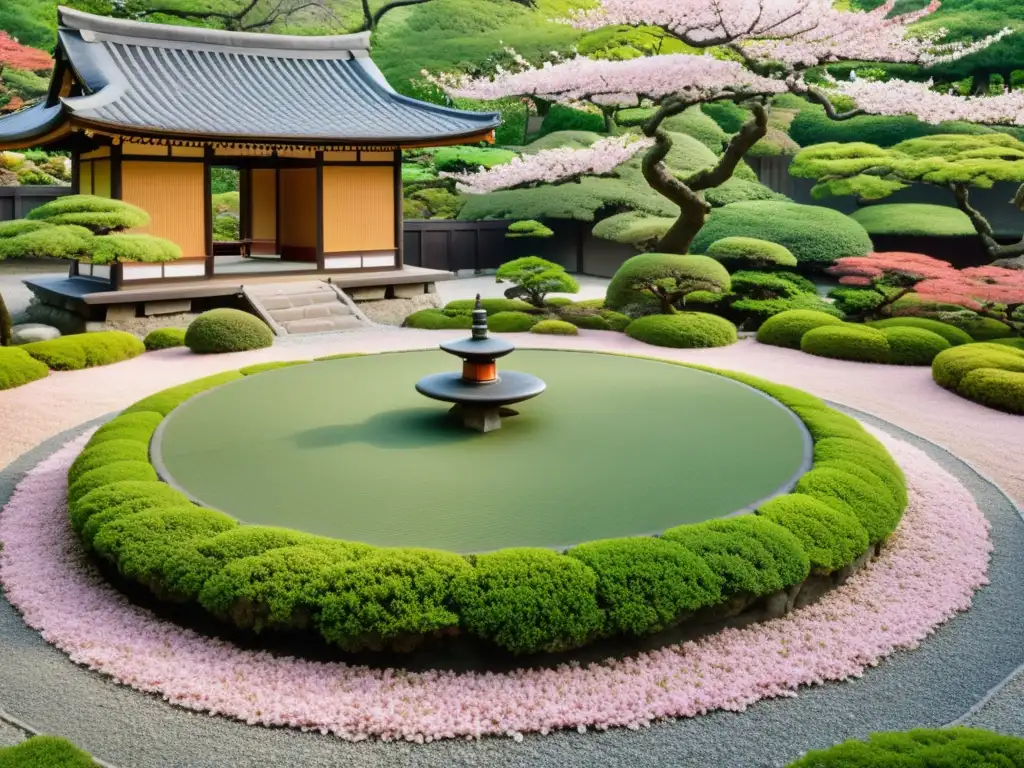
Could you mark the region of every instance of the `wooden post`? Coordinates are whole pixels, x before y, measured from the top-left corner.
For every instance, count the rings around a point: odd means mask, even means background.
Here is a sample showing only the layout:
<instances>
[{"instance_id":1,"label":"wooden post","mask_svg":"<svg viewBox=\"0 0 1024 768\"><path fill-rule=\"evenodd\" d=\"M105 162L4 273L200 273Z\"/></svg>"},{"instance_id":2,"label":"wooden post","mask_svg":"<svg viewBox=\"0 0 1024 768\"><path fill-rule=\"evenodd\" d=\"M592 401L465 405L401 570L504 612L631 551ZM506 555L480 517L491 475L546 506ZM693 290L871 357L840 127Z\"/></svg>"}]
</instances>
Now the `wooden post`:
<instances>
[{"instance_id":1,"label":"wooden post","mask_svg":"<svg viewBox=\"0 0 1024 768\"><path fill-rule=\"evenodd\" d=\"M80 194L79 184L80 186L80 151L76 149L72 151L71 160L72 167L71 190L71 194Z\"/></svg>"},{"instance_id":2,"label":"wooden post","mask_svg":"<svg viewBox=\"0 0 1024 768\"><path fill-rule=\"evenodd\" d=\"M395 230L395 266L399 269L404 268L404 225L402 166L402 156L400 147L395 149L394 158Z\"/></svg>"},{"instance_id":3,"label":"wooden post","mask_svg":"<svg viewBox=\"0 0 1024 768\"><path fill-rule=\"evenodd\" d=\"M317 270L322 272L325 268L324 239L324 154L322 150L315 153L316 163L316 256Z\"/></svg>"},{"instance_id":4,"label":"wooden post","mask_svg":"<svg viewBox=\"0 0 1024 768\"><path fill-rule=\"evenodd\" d=\"M110 181L111 189L110 194L112 199L122 200L122 161L123 153L121 144L117 143L110 146Z\"/></svg>"},{"instance_id":5,"label":"wooden post","mask_svg":"<svg viewBox=\"0 0 1024 768\"><path fill-rule=\"evenodd\" d=\"M204 216L206 256L213 257L214 253L213 244L214 237L213 230L212 191L212 170L214 159L214 151L212 146L206 146L204 152Z\"/></svg>"}]
</instances>

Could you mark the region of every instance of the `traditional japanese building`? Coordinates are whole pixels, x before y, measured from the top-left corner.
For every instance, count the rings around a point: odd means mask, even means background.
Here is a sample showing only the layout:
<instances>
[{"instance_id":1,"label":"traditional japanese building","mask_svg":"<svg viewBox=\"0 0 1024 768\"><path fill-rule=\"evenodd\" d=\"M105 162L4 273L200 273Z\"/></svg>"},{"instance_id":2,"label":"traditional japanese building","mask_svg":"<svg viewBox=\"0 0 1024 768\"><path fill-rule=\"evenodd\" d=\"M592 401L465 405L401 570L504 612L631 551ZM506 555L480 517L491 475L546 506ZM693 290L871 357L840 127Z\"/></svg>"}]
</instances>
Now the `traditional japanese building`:
<instances>
[{"instance_id":1,"label":"traditional japanese building","mask_svg":"<svg viewBox=\"0 0 1024 768\"><path fill-rule=\"evenodd\" d=\"M111 19L60 7L56 63L48 96L33 106L0 119L0 150L39 147L71 151L74 191L120 199L146 209L153 221L144 231L176 242L184 258L167 264L77 265L72 274L108 282L105 291L130 289L157 282L214 280L266 274L353 275L403 270L401 149L492 141L498 115L455 110L411 99L393 91L369 56L369 33L327 37L304 37L230 32ZM240 170L240 239L215 248L211 204L211 175L218 165Z\"/></svg>"}]
</instances>

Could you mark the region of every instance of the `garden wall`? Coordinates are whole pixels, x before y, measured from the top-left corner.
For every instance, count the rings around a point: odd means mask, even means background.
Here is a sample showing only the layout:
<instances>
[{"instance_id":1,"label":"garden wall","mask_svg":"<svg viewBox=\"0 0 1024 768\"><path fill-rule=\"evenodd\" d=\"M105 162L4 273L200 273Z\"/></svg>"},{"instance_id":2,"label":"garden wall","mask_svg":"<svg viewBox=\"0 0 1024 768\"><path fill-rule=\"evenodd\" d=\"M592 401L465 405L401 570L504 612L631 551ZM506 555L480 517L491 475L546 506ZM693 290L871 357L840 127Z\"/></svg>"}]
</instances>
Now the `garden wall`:
<instances>
[{"instance_id":1,"label":"garden wall","mask_svg":"<svg viewBox=\"0 0 1024 768\"><path fill-rule=\"evenodd\" d=\"M0 221L22 218L30 211L58 197L70 194L71 190L70 186L31 186L22 186L0 187Z\"/></svg>"}]
</instances>

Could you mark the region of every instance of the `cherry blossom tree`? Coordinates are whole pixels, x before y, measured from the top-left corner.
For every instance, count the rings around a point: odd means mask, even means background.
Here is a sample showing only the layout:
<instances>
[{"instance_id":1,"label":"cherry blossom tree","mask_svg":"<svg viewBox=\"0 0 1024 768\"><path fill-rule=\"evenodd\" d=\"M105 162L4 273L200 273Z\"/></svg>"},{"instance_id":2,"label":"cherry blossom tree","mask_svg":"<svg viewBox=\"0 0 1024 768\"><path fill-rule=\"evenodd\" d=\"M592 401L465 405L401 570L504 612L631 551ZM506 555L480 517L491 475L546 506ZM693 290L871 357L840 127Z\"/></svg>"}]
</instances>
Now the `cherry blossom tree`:
<instances>
[{"instance_id":1,"label":"cherry blossom tree","mask_svg":"<svg viewBox=\"0 0 1024 768\"><path fill-rule=\"evenodd\" d=\"M963 111L961 103L943 100L935 105L922 85L913 101L902 96L916 84L894 87L894 97L884 100L884 86L865 88L858 82L825 82L824 87L808 84L802 76L806 69L830 62L846 60L910 63L927 67L965 57L1003 38L1008 29L972 43L943 43L941 33L915 38L908 36L908 26L938 9L937 0L918 11L889 17L896 0L869 12L842 12L830 0L600 0L595 8L574 13L567 22L583 31L614 25L656 27L689 46L706 51L704 55L675 54L618 61L595 60L577 56L536 67L521 57L514 58L515 65L484 78L445 74L429 78L451 96L486 100L517 95L564 103L586 101L601 107L628 107L650 102L658 108L643 127L643 134L654 142L645 155L642 172L649 185L680 208L679 217L657 246L663 252L685 253L711 210L702 193L728 181L748 150L767 133L770 96L790 90L822 106L830 119L845 120L870 110L886 114L912 114L931 121L950 118L939 114L943 108ZM751 118L730 141L716 164L679 179L666 164L673 140L663 126L665 120L694 105L729 100L750 106ZM830 92L862 97L866 104L841 112L834 107ZM995 121L1005 119L1017 102L1011 100L984 113Z\"/></svg>"}]
</instances>

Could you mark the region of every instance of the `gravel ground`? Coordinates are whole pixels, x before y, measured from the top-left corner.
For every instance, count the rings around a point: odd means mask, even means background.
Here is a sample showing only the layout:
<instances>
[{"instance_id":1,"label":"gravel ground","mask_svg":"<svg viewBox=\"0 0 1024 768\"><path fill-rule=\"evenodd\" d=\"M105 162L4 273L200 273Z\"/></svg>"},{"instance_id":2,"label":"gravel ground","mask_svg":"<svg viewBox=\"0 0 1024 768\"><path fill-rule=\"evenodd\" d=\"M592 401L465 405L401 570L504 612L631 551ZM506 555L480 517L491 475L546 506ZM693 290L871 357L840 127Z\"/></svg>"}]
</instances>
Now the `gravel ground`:
<instances>
[{"instance_id":1,"label":"gravel ground","mask_svg":"<svg viewBox=\"0 0 1024 768\"><path fill-rule=\"evenodd\" d=\"M472 298L479 293L482 297L489 298L504 297L504 291L511 285L496 283L493 274L484 276L462 277L456 280L444 281L436 283L437 293L444 303L454 300ZM581 289L577 294L549 294L553 297L562 296L575 300L601 298L605 296L610 279L583 275L574 275Z\"/></svg>"},{"instance_id":2,"label":"gravel ground","mask_svg":"<svg viewBox=\"0 0 1024 768\"><path fill-rule=\"evenodd\" d=\"M17 744L24 740L25 734L19 729L0 721L0 747L12 746Z\"/></svg>"},{"instance_id":3,"label":"gravel ground","mask_svg":"<svg viewBox=\"0 0 1024 768\"><path fill-rule=\"evenodd\" d=\"M40 261L36 260L28 261L0 261L0 293L3 297L12 315L23 312L28 305L32 294L22 282L23 278L33 275L49 274L66 275L68 271L67 262Z\"/></svg>"},{"instance_id":4,"label":"gravel ground","mask_svg":"<svg viewBox=\"0 0 1024 768\"><path fill-rule=\"evenodd\" d=\"M345 766L714 766L718 768L767 768L784 764L804 751L879 730L942 725L961 716L1024 661L1024 614L1019 609L1019 596L1024 585L1024 529L1018 509L990 483L944 451L888 426L890 432L919 446L968 486L993 525L992 538L996 546L990 569L991 585L978 592L973 609L945 625L916 651L897 654L858 680L805 690L796 698L760 702L743 714L722 713L659 724L643 731L616 730L603 733L560 732L549 736L527 736L521 744L500 738L473 742L439 742L427 745L342 742L332 738L280 729L260 728L172 708L160 700L105 681L99 675L75 666L23 624L15 610L0 600L0 707L42 731L64 735L116 766L213 768L282 765ZM4 504L21 474L82 428L76 429L46 441L0 473L0 505Z\"/></svg>"}]
</instances>

